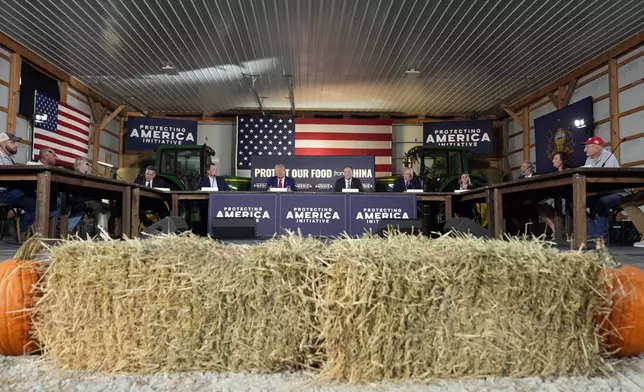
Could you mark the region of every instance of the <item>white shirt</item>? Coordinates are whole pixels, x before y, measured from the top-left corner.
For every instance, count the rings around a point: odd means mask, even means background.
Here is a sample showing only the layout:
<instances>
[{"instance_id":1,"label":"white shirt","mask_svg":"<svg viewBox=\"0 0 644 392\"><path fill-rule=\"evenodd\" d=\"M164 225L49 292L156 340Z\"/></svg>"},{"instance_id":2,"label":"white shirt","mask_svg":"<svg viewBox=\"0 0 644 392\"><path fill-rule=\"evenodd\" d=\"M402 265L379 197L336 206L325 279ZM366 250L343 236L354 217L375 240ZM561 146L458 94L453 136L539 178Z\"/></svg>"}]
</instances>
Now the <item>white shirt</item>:
<instances>
[{"instance_id":1,"label":"white shirt","mask_svg":"<svg viewBox=\"0 0 644 392\"><path fill-rule=\"evenodd\" d=\"M152 187L152 181L146 181L146 185L144 186L148 187Z\"/></svg>"},{"instance_id":2,"label":"white shirt","mask_svg":"<svg viewBox=\"0 0 644 392\"><path fill-rule=\"evenodd\" d=\"M216 182L216 177L208 177L209 179L211 189L212 188L218 189L217 180Z\"/></svg>"},{"instance_id":3,"label":"white shirt","mask_svg":"<svg viewBox=\"0 0 644 392\"><path fill-rule=\"evenodd\" d=\"M599 156L596 160L591 157L587 157L587 159L584 166L591 167L599 167L599 168L603 167L608 168L618 168L620 167L619 163L616 158L611 152L606 149L603 149Z\"/></svg>"},{"instance_id":4,"label":"white shirt","mask_svg":"<svg viewBox=\"0 0 644 392\"><path fill-rule=\"evenodd\" d=\"M345 187L348 189L352 188L351 187L351 177L350 179L346 179L345 177Z\"/></svg>"}]
</instances>

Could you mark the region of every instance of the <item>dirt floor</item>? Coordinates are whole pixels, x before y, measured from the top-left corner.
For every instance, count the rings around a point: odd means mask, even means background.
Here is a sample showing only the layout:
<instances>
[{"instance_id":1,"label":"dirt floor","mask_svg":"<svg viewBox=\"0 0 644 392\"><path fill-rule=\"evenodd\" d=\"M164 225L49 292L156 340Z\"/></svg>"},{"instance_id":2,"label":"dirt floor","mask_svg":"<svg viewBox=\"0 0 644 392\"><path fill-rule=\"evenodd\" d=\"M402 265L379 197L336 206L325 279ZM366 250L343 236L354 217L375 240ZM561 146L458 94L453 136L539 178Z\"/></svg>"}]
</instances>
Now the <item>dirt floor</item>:
<instances>
[{"instance_id":1,"label":"dirt floor","mask_svg":"<svg viewBox=\"0 0 644 392\"><path fill-rule=\"evenodd\" d=\"M468 391L486 392L491 391L568 391L572 392L583 391L595 392L606 391L644 391L644 357L629 359L616 364L617 374L612 377L565 377L548 380L536 377L519 379L511 378L495 378L460 380L438 380L432 383L382 383L362 385L354 385L343 383L316 383L313 376L301 373L255 374L244 373L226 374L206 372L172 373L149 375L127 375L95 374L86 372L70 371L62 372L57 370L37 356L19 357L0 357L0 391L84 391L93 392L104 391L108 392L125 391L170 391L175 392L192 391L346 391L437 391L453 392Z\"/></svg>"}]
</instances>

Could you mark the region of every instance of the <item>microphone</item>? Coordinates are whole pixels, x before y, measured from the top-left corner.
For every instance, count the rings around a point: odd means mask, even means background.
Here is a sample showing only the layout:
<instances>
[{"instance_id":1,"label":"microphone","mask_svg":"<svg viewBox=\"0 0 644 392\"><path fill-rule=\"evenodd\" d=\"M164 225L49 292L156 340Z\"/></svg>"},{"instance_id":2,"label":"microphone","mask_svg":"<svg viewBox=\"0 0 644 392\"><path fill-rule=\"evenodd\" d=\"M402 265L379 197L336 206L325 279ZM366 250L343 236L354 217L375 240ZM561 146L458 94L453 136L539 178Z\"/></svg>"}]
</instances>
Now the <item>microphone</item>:
<instances>
[{"instance_id":1,"label":"microphone","mask_svg":"<svg viewBox=\"0 0 644 392\"><path fill-rule=\"evenodd\" d=\"M614 151L618 149L622 142L624 142L627 138L628 137L623 137L618 143L614 149L611 149L611 153L610 155L602 165L600 168L603 168L606 164L610 158L614 156Z\"/></svg>"},{"instance_id":2,"label":"microphone","mask_svg":"<svg viewBox=\"0 0 644 392\"><path fill-rule=\"evenodd\" d=\"M109 169L110 171L111 172L115 174L117 178L124 182L128 182L126 181L118 174L117 170L114 170L116 169L110 167Z\"/></svg>"}]
</instances>

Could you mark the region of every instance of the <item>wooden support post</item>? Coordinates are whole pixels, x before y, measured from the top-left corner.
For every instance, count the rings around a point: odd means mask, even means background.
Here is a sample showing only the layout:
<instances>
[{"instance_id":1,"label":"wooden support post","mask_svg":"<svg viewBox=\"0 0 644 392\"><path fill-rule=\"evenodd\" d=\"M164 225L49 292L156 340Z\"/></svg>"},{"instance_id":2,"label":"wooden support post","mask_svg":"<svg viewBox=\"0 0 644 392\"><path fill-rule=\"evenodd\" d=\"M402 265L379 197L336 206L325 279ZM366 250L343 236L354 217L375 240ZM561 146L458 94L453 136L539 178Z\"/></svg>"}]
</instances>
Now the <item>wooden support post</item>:
<instances>
[{"instance_id":1,"label":"wooden support post","mask_svg":"<svg viewBox=\"0 0 644 392\"><path fill-rule=\"evenodd\" d=\"M100 128L101 132L120 112L125 108L125 105L121 105L107 117L103 119L100 123Z\"/></svg>"},{"instance_id":2,"label":"wooden support post","mask_svg":"<svg viewBox=\"0 0 644 392\"><path fill-rule=\"evenodd\" d=\"M124 142L126 130L125 125L126 127L126 121L125 117L121 117L120 122L120 126L119 147L119 163L118 168L122 168L124 165L124 153L125 151Z\"/></svg>"},{"instance_id":3,"label":"wooden support post","mask_svg":"<svg viewBox=\"0 0 644 392\"><path fill-rule=\"evenodd\" d=\"M563 101L566 94L566 89L565 85L560 85L558 88L558 101L556 105L554 106L558 109L563 107Z\"/></svg>"},{"instance_id":4,"label":"wooden support post","mask_svg":"<svg viewBox=\"0 0 644 392\"><path fill-rule=\"evenodd\" d=\"M492 208L494 208L493 218L493 222L489 221L493 225L490 228L490 232L492 236L499 238L503 236L504 229L503 218L503 196L498 188L495 188L493 192L493 204ZM488 210L491 208L488 206Z\"/></svg>"},{"instance_id":5,"label":"wooden support post","mask_svg":"<svg viewBox=\"0 0 644 392\"><path fill-rule=\"evenodd\" d=\"M177 194L173 194L172 196L171 205L171 216L179 216L179 205L178 196Z\"/></svg>"},{"instance_id":6,"label":"wooden support post","mask_svg":"<svg viewBox=\"0 0 644 392\"><path fill-rule=\"evenodd\" d=\"M18 108L18 101L20 85L21 63L21 56L14 52L11 56L10 69L9 92L9 97L7 119L7 131L11 134L15 134Z\"/></svg>"},{"instance_id":7,"label":"wooden support post","mask_svg":"<svg viewBox=\"0 0 644 392\"><path fill-rule=\"evenodd\" d=\"M523 109L523 123L522 127L523 133L523 159L528 161L529 157L530 140L529 135L529 106L526 105Z\"/></svg>"},{"instance_id":8,"label":"wooden support post","mask_svg":"<svg viewBox=\"0 0 644 392\"><path fill-rule=\"evenodd\" d=\"M553 92L549 92L547 95L550 101L557 109L560 108L560 100L555 96ZM561 95L558 96L561 97Z\"/></svg>"},{"instance_id":9,"label":"wooden support post","mask_svg":"<svg viewBox=\"0 0 644 392\"><path fill-rule=\"evenodd\" d=\"M555 242L559 243L565 240L564 232L565 230L564 217L562 213L563 199L561 194L557 194L554 199L554 213L555 235Z\"/></svg>"},{"instance_id":10,"label":"wooden support post","mask_svg":"<svg viewBox=\"0 0 644 392\"><path fill-rule=\"evenodd\" d=\"M574 249L578 249L582 246L586 246L587 229L586 224L586 177L578 174L573 175L573 246Z\"/></svg>"},{"instance_id":11,"label":"wooden support post","mask_svg":"<svg viewBox=\"0 0 644 392\"><path fill-rule=\"evenodd\" d=\"M140 188L133 188L131 194L132 192L131 201L131 232L130 234L132 238L139 237L139 231L140 219L139 215L140 203Z\"/></svg>"},{"instance_id":12,"label":"wooden support post","mask_svg":"<svg viewBox=\"0 0 644 392\"><path fill-rule=\"evenodd\" d=\"M561 108L566 107L569 103L577 83L577 78L573 78L567 85L565 94L562 98L560 95L560 106Z\"/></svg>"},{"instance_id":13,"label":"wooden support post","mask_svg":"<svg viewBox=\"0 0 644 392\"><path fill-rule=\"evenodd\" d=\"M34 230L35 234L39 234L46 239L49 233L48 229L49 223L50 202L51 182L51 172L43 172L38 174L37 175L36 206L36 216L34 226Z\"/></svg>"},{"instance_id":14,"label":"wooden support post","mask_svg":"<svg viewBox=\"0 0 644 392\"><path fill-rule=\"evenodd\" d=\"M96 173L97 172L100 146L100 136L101 130L100 125L105 114L105 110L101 104L97 103L90 99L91 104L95 122L92 128L92 135L91 142L93 146L92 163L92 167Z\"/></svg>"},{"instance_id":15,"label":"wooden support post","mask_svg":"<svg viewBox=\"0 0 644 392\"><path fill-rule=\"evenodd\" d=\"M507 107L503 106L504 111L514 120L516 125L522 128L523 127L523 123L518 115L513 111Z\"/></svg>"},{"instance_id":16,"label":"wooden support post","mask_svg":"<svg viewBox=\"0 0 644 392\"><path fill-rule=\"evenodd\" d=\"M68 83L66 82L61 82L59 83L60 93L60 100L61 102L66 104L67 103L68 93Z\"/></svg>"},{"instance_id":17,"label":"wooden support post","mask_svg":"<svg viewBox=\"0 0 644 392\"><path fill-rule=\"evenodd\" d=\"M620 152L617 146L619 143L620 136L619 129L619 116L618 91L617 62L615 58L609 59L609 96L611 140L610 141L613 154L619 163L620 161Z\"/></svg>"},{"instance_id":18,"label":"wooden support post","mask_svg":"<svg viewBox=\"0 0 644 392\"><path fill-rule=\"evenodd\" d=\"M122 231L121 235L131 238L131 232L132 204L132 189L130 186L126 186L123 192L121 201L122 201L121 221Z\"/></svg>"},{"instance_id":19,"label":"wooden support post","mask_svg":"<svg viewBox=\"0 0 644 392\"><path fill-rule=\"evenodd\" d=\"M487 214L488 228L491 235L493 235L495 227L495 216L496 216L494 208L495 208L495 201L493 198L493 192L489 189L485 191L485 198L487 209L486 208Z\"/></svg>"},{"instance_id":20,"label":"wooden support post","mask_svg":"<svg viewBox=\"0 0 644 392\"><path fill-rule=\"evenodd\" d=\"M447 195L445 199L445 220L450 219L453 217L453 210L452 197L451 195Z\"/></svg>"}]
</instances>

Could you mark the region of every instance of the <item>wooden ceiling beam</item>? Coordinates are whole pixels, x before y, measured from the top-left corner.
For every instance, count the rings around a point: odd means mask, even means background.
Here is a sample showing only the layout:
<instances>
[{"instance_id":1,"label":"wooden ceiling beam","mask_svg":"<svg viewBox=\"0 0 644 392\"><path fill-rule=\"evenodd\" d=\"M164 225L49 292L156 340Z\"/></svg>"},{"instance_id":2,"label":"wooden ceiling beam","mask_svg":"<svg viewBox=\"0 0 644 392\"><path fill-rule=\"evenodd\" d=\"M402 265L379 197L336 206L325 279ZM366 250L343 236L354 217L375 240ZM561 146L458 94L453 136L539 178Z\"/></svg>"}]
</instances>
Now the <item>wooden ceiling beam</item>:
<instances>
[{"instance_id":1,"label":"wooden ceiling beam","mask_svg":"<svg viewBox=\"0 0 644 392\"><path fill-rule=\"evenodd\" d=\"M555 95L553 92L549 92L547 95L549 99L549 100L557 109L561 107L560 105L561 105L559 100Z\"/></svg>"},{"instance_id":2,"label":"wooden ceiling beam","mask_svg":"<svg viewBox=\"0 0 644 392\"><path fill-rule=\"evenodd\" d=\"M608 63L611 58L615 58L644 43L644 32L640 32L594 59L556 80L551 82L514 103L508 106L513 110L517 110L532 103L542 97L547 95L547 93L555 90L560 86L565 85L573 80L582 76Z\"/></svg>"},{"instance_id":3,"label":"wooden ceiling beam","mask_svg":"<svg viewBox=\"0 0 644 392\"><path fill-rule=\"evenodd\" d=\"M40 68L57 79L68 84L68 86L77 90L112 110L116 109L117 105L111 102L107 99L67 73L58 68L33 52L27 49L4 33L0 32L0 44L11 51L20 55L25 60Z\"/></svg>"},{"instance_id":4,"label":"wooden ceiling beam","mask_svg":"<svg viewBox=\"0 0 644 392\"><path fill-rule=\"evenodd\" d=\"M515 121L515 126L517 126L521 128L522 129L523 128L523 124L521 119L514 111L509 108L505 106L502 106L502 107L507 114Z\"/></svg>"},{"instance_id":5,"label":"wooden ceiling beam","mask_svg":"<svg viewBox=\"0 0 644 392\"><path fill-rule=\"evenodd\" d=\"M103 130L117 115L124 109L126 105L120 105L117 109L112 112L108 117L104 118L100 124L100 126L99 130Z\"/></svg>"},{"instance_id":6,"label":"wooden ceiling beam","mask_svg":"<svg viewBox=\"0 0 644 392\"><path fill-rule=\"evenodd\" d=\"M570 101L578 80L578 78L573 78L568 84L566 88L565 96L562 99L560 96L560 108L566 107L569 103Z\"/></svg>"}]
</instances>

